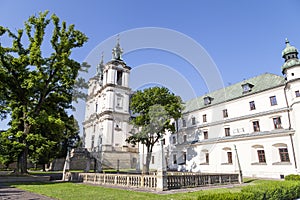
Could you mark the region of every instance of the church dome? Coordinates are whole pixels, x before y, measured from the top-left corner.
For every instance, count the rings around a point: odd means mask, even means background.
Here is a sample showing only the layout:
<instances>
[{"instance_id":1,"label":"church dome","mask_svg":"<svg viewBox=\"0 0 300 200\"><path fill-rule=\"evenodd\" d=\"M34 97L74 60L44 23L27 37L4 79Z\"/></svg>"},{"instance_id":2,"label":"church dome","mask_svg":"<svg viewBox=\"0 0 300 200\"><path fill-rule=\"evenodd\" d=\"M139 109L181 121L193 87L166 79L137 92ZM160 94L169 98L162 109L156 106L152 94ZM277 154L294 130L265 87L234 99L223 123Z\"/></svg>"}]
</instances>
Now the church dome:
<instances>
[{"instance_id":1,"label":"church dome","mask_svg":"<svg viewBox=\"0 0 300 200\"><path fill-rule=\"evenodd\" d=\"M282 65L282 73L285 69L290 68L294 66L299 65L300 67L300 61L297 59L291 59L293 60L289 60Z\"/></svg>"},{"instance_id":2,"label":"church dome","mask_svg":"<svg viewBox=\"0 0 300 200\"><path fill-rule=\"evenodd\" d=\"M285 48L282 52L282 56L283 58L288 54L294 53L298 54L297 48L296 48L293 46L291 46L287 38L286 40L285 44L286 42L286 47Z\"/></svg>"}]
</instances>

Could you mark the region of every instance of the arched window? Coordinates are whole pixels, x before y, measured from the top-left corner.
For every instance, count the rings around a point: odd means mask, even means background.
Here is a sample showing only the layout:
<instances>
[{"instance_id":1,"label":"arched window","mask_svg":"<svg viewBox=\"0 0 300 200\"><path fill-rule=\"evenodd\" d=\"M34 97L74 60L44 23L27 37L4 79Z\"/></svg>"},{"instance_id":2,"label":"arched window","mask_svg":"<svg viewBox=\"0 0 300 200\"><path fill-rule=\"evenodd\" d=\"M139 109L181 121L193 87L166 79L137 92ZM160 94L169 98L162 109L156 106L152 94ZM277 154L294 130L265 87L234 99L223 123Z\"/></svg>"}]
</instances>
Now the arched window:
<instances>
[{"instance_id":1,"label":"arched window","mask_svg":"<svg viewBox=\"0 0 300 200\"><path fill-rule=\"evenodd\" d=\"M223 150L222 155L222 159L223 163L221 164L227 164L231 165L233 162L232 149L229 147L225 147L221 150Z\"/></svg>"},{"instance_id":2,"label":"arched window","mask_svg":"<svg viewBox=\"0 0 300 200\"><path fill-rule=\"evenodd\" d=\"M288 150L288 148L287 144L283 143L277 143L272 145L272 153L273 165L275 165L281 163L285 163L290 164L290 158Z\"/></svg>"},{"instance_id":3,"label":"arched window","mask_svg":"<svg viewBox=\"0 0 300 200\"><path fill-rule=\"evenodd\" d=\"M264 164L266 163L266 159L264 147L263 145L256 144L258 145L253 145L251 151L251 155L252 165L259 164Z\"/></svg>"}]
</instances>

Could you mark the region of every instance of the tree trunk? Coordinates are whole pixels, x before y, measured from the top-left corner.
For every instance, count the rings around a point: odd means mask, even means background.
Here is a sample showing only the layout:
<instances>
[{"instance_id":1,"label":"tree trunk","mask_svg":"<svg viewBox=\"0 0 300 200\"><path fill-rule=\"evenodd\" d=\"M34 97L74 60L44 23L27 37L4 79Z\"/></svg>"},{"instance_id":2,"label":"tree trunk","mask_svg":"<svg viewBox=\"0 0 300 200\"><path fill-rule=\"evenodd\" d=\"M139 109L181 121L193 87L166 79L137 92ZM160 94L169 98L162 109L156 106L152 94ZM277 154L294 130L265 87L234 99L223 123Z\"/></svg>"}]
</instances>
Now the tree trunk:
<instances>
[{"instance_id":1,"label":"tree trunk","mask_svg":"<svg viewBox=\"0 0 300 200\"><path fill-rule=\"evenodd\" d=\"M20 174L24 174L28 173L27 170L27 144L26 146L23 150L19 155L18 160L18 172L22 173Z\"/></svg>"},{"instance_id":2,"label":"tree trunk","mask_svg":"<svg viewBox=\"0 0 300 200\"><path fill-rule=\"evenodd\" d=\"M28 173L27 168L27 162L28 148L26 140L26 137L29 133L31 126L31 125L25 122L24 123L24 128L23 135L24 133L23 138L24 138L22 142L23 142L24 145L25 143L25 147L19 155L18 158L18 172L20 172L22 174L26 174Z\"/></svg>"},{"instance_id":3,"label":"tree trunk","mask_svg":"<svg viewBox=\"0 0 300 200\"><path fill-rule=\"evenodd\" d=\"M150 170L150 165L152 153L153 145L149 145L151 146L147 146L147 150L146 161L144 172L144 173L149 174Z\"/></svg>"}]
</instances>

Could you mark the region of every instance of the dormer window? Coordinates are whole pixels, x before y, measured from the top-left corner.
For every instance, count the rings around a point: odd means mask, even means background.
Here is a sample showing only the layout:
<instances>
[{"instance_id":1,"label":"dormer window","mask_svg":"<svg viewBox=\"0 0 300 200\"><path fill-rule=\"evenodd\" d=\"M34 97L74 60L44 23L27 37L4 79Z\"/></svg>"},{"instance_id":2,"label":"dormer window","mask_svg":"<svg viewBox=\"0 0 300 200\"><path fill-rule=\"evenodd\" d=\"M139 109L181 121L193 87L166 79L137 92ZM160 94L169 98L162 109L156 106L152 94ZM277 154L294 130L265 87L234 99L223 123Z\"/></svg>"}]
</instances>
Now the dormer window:
<instances>
[{"instance_id":1,"label":"dormer window","mask_svg":"<svg viewBox=\"0 0 300 200\"><path fill-rule=\"evenodd\" d=\"M210 102L214 99L208 96L207 96L205 97L204 98L204 105L208 105L212 103Z\"/></svg>"},{"instance_id":2,"label":"dormer window","mask_svg":"<svg viewBox=\"0 0 300 200\"><path fill-rule=\"evenodd\" d=\"M243 91L243 93L247 93L251 91L251 90L254 85L253 85L249 83L246 83L242 85Z\"/></svg>"}]
</instances>

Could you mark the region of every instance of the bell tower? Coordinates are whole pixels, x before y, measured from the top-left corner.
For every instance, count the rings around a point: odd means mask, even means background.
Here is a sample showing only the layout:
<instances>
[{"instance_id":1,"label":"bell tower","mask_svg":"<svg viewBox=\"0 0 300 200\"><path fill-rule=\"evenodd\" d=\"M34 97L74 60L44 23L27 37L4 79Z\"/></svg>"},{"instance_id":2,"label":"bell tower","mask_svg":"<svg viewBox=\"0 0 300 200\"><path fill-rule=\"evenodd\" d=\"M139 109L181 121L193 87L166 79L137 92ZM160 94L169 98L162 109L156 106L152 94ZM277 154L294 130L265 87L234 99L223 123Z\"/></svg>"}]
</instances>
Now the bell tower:
<instances>
[{"instance_id":1,"label":"bell tower","mask_svg":"<svg viewBox=\"0 0 300 200\"><path fill-rule=\"evenodd\" d=\"M296 131L292 137L294 138L295 151L297 170L298 174L300 171L300 143L299 145L300 137L300 126L299 122L300 116L300 62L298 58L298 51L295 47L290 45L290 44L287 38L285 42L286 46L282 53L282 57L284 58L285 62L282 67L282 72L285 76L286 81L284 89L285 94L287 101L289 111L290 121L290 129Z\"/></svg>"},{"instance_id":2,"label":"bell tower","mask_svg":"<svg viewBox=\"0 0 300 200\"><path fill-rule=\"evenodd\" d=\"M129 144L125 141L134 131L133 127L129 123L130 116L129 105L130 96L132 92L129 86L130 67L122 60L123 49L121 48L119 38L118 38L115 46L112 50L112 59L104 65L103 54L100 62L97 67L96 77L89 79L89 92L86 107L85 121L83 123L84 127L85 147L91 152L98 155L97 158L103 167L116 167L117 163L126 168L135 168L137 157L137 148Z\"/></svg>"},{"instance_id":3,"label":"bell tower","mask_svg":"<svg viewBox=\"0 0 300 200\"><path fill-rule=\"evenodd\" d=\"M282 67L282 73L285 75L286 79L288 82L300 78L300 62L298 58L298 53L297 49L293 46L291 46L287 38L285 42L286 46L285 48L282 52L282 57L284 58L285 62Z\"/></svg>"}]
</instances>

